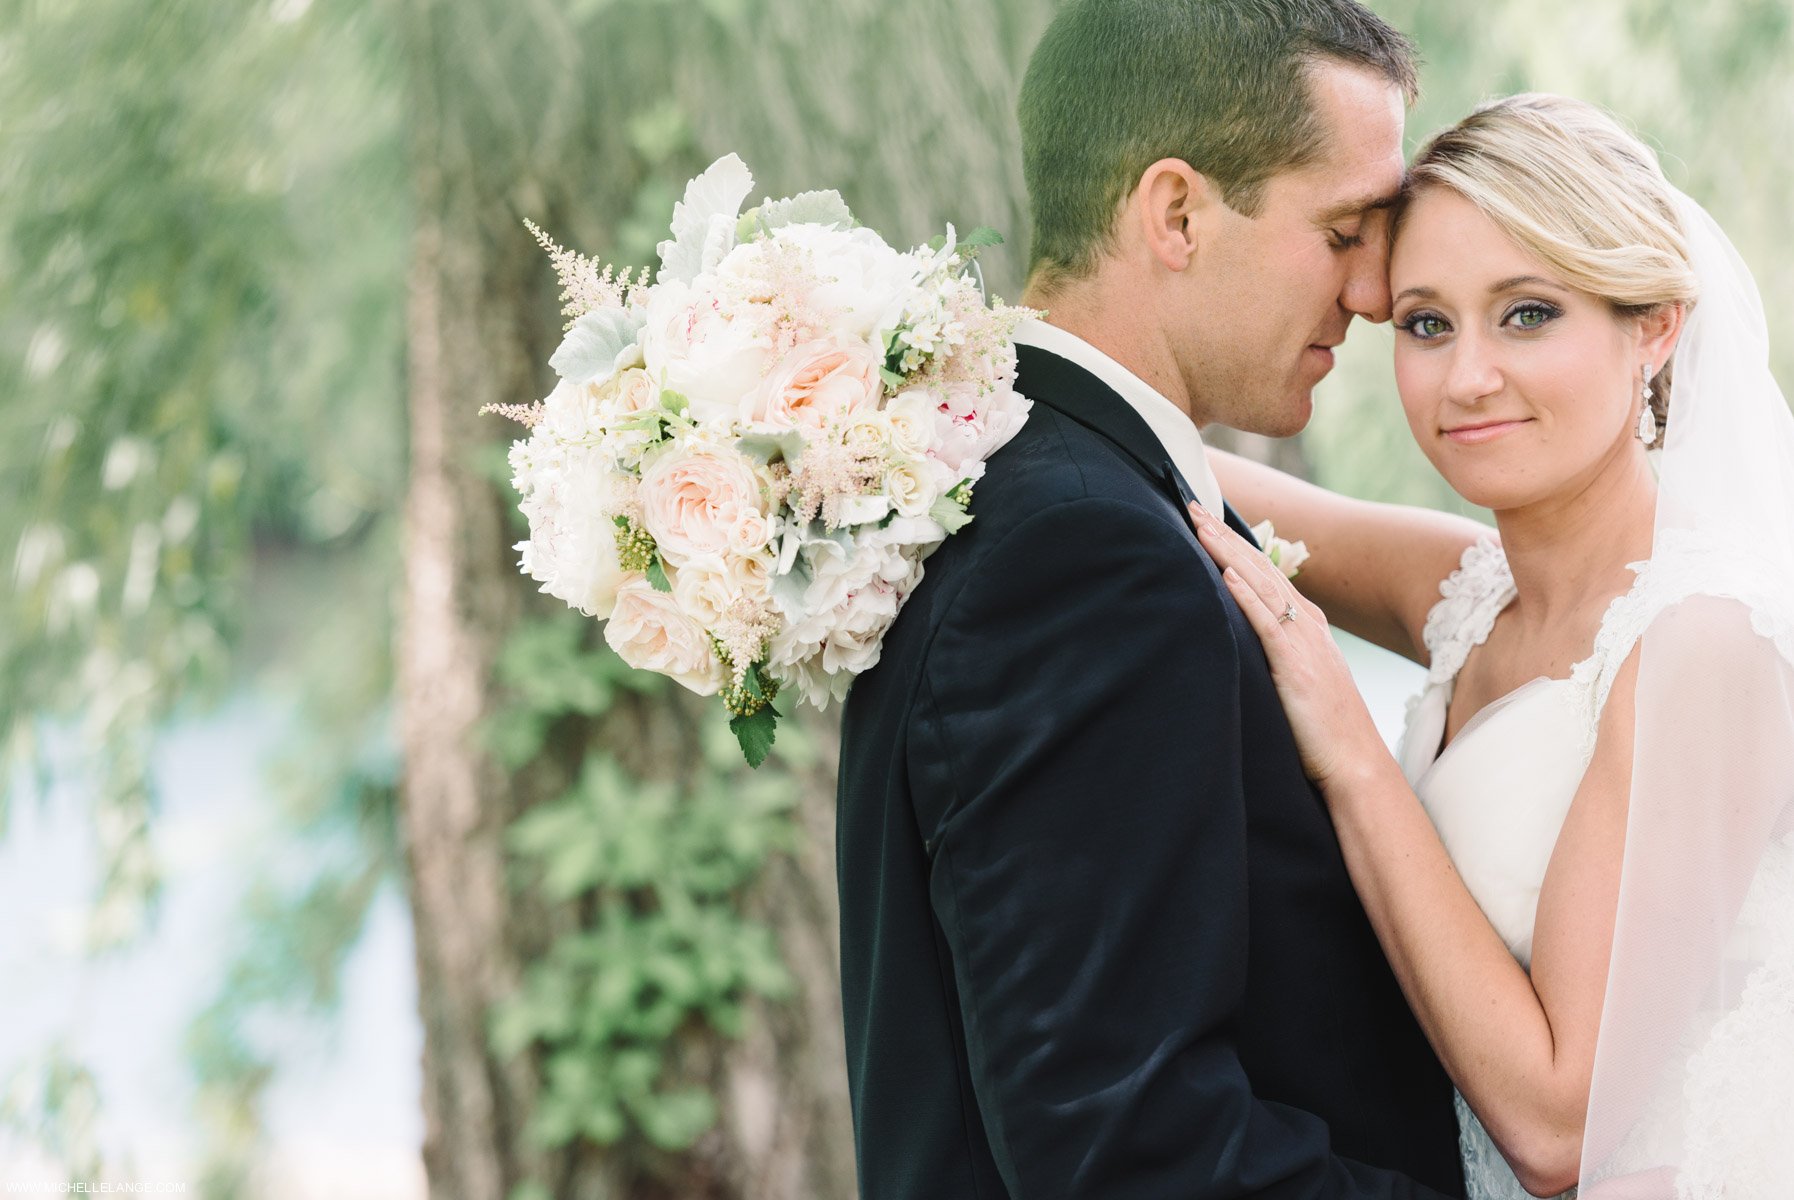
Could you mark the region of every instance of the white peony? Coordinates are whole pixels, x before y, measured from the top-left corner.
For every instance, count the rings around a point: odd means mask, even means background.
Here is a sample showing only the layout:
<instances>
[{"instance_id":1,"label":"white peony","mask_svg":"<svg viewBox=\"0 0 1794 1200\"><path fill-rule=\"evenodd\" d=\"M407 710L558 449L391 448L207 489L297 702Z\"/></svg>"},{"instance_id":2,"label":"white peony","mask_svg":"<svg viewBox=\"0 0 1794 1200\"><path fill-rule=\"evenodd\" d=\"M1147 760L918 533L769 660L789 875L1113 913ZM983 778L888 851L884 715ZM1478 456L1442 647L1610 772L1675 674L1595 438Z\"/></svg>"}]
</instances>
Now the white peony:
<instances>
[{"instance_id":1,"label":"white peony","mask_svg":"<svg viewBox=\"0 0 1794 1200\"><path fill-rule=\"evenodd\" d=\"M672 282L657 284L648 303L641 341L645 369L661 387L684 396L690 404L689 417L700 423L729 419L760 382L772 359L772 344L768 312L760 305L726 306L711 281L700 280L697 287Z\"/></svg>"},{"instance_id":2,"label":"white peony","mask_svg":"<svg viewBox=\"0 0 1794 1200\"><path fill-rule=\"evenodd\" d=\"M898 324L904 306L915 285L919 267L913 258L890 247L878 234L865 226L844 230L809 224L785 226L772 234L770 239L782 245L800 247L810 255L817 282L806 298L810 307L831 314L830 326L838 335L862 340L882 352L883 335Z\"/></svg>"},{"instance_id":3,"label":"white peony","mask_svg":"<svg viewBox=\"0 0 1794 1200\"><path fill-rule=\"evenodd\" d=\"M539 427L532 438L514 443L510 455L514 484L522 496L520 509L529 521L530 538L517 544L522 572L544 585L539 589L600 620L609 616L619 591L629 577L619 563L612 515L629 485L617 475L598 448L566 445Z\"/></svg>"}]
</instances>

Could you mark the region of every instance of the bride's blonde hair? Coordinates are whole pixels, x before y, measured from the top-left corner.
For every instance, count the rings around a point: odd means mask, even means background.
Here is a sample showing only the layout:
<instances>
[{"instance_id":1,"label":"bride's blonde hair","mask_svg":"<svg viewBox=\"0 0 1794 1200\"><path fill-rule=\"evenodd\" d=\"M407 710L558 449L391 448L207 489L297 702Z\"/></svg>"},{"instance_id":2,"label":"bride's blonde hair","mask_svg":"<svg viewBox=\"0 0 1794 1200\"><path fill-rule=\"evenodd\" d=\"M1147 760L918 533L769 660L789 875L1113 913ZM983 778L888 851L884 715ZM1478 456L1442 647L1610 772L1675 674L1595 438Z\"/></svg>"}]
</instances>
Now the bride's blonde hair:
<instances>
[{"instance_id":1,"label":"bride's blonde hair","mask_svg":"<svg viewBox=\"0 0 1794 1200\"><path fill-rule=\"evenodd\" d=\"M1412 164L1392 229L1397 236L1410 201L1429 187L1444 187L1470 201L1509 237L1571 287L1604 300L1622 317L1639 317L1665 304L1691 305L1697 297L1696 278L1670 186L1653 151L1605 111L1587 102L1550 94L1528 93L1488 102L1429 141ZM1668 362L1653 382L1653 406L1661 427L1667 420L1671 375Z\"/></svg>"}]
</instances>

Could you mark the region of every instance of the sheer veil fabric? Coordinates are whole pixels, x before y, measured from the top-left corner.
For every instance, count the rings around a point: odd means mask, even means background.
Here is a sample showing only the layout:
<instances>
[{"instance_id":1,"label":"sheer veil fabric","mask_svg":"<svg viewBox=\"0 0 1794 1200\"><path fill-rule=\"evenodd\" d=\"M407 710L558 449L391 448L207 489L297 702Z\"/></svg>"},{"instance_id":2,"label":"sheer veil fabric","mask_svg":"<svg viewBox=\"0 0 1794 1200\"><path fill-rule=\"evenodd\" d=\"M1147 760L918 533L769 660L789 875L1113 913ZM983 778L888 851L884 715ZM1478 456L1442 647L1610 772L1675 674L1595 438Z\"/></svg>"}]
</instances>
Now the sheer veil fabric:
<instances>
[{"instance_id":1,"label":"sheer veil fabric","mask_svg":"<svg viewBox=\"0 0 1794 1200\"><path fill-rule=\"evenodd\" d=\"M1582 1200L1747 1200L1794 1195L1794 419L1769 369L1767 322L1750 270L1706 211L1678 191L1676 200L1700 287L1676 351L1653 548L1626 620L1642 632L1636 698L1634 769L1620 897L1580 1175Z\"/></svg>"}]
</instances>

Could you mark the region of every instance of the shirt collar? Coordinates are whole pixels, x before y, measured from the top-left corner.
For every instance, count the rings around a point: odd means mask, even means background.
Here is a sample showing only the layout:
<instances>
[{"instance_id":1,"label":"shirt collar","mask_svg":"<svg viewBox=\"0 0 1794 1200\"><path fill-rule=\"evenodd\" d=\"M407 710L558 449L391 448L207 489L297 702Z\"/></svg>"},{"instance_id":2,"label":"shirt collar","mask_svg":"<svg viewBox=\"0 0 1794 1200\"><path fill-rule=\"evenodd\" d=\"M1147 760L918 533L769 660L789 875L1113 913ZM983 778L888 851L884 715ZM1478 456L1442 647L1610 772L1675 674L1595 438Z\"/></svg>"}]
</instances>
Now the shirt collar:
<instances>
[{"instance_id":1,"label":"shirt collar","mask_svg":"<svg viewBox=\"0 0 1794 1200\"><path fill-rule=\"evenodd\" d=\"M1134 373L1080 337L1037 318L1027 318L1018 325L1012 339L1018 344L1032 346L1070 361L1085 370L1111 388L1136 411L1164 447L1173 464L1207 510L1218 515L1223 511L1221 490L1209 464L1199 429L1187 414Z\"/></svg>"}]
</instances>

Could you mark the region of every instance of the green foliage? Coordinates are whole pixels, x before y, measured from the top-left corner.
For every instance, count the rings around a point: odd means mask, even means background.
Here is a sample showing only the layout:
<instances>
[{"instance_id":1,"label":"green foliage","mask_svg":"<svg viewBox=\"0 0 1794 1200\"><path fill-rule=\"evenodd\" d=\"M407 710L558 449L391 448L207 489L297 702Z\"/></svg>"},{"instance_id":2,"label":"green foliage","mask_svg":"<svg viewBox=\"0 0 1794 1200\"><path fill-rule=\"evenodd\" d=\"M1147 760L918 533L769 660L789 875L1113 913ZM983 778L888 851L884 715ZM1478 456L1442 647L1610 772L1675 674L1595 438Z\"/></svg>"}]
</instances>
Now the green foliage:
<instances>
[{"instance_id":1,"label":"green foliage","mask_svg":"<svg viewBox=\"0 0 1794 1200\"><path fill-rule=\"evenodd\" d=\"M764 763L774 745L779 715L769 703L749 715L737 715L730 720L730 730L735 736L745 759L750 767L757 769ZM751 685L758 671L750 671L748 677Z\"/></svg>"},{"instance_id":2,"label":"green foliage","mask_svg":"<svg viewBox=\"0 0 1794 1200\"><path fill-rule=\"evenodd\" d=\"M84 1179L100 1176L105 1160L99 1147L97 1121L100 1110L100 1092L92 1072L58 1043L13 1066L8 1075L0 1079L0 1147L16 1137L65 1163L71 1178Z\"/></svg>"},{"instance_id":3,"label":"green foliage","mask_svg":"<svg viewBox=\"0 0 1794 1200\"><path fill-rule=\"evenodd\" d=\"M688 1147L717 1115L702 1081L678 1080L670 1068L677 1040L702 1028L737 1037L749 997L781 998L791 986L770 930L742 912L740 901L770 854L794 845L790 787L775 778L737 784L713 770L692 787L631 779L610 757L594 752L568 795L525 814L507 834L525 876L550 899L595 901L596 921L555 941L546 959L531 968L520 992L496 1011L492 1027L493 1045L503 1055L541 1051L546 1093L531 1121L534 1137L553 1147L581 1137L608 1146L633 1131L662 1150Z\"/></svg>"},{"instance_id":4,"label":"green foliage","mask_svg":"<svg viewBox=\"0 0 1794 1200\"><path fill-rule=\"evenodd\" d=\"M621 690L652 694L662 689L664 679L631 669L603 644L595 621L569 609L521 621L506 641L497 666L497 679L507 690L508 702L497 710L486 726L488 745L503 768L515 771L540 755L555 723L570 716L597 717L607 710Z\"/></svg>"}]
</instances>

